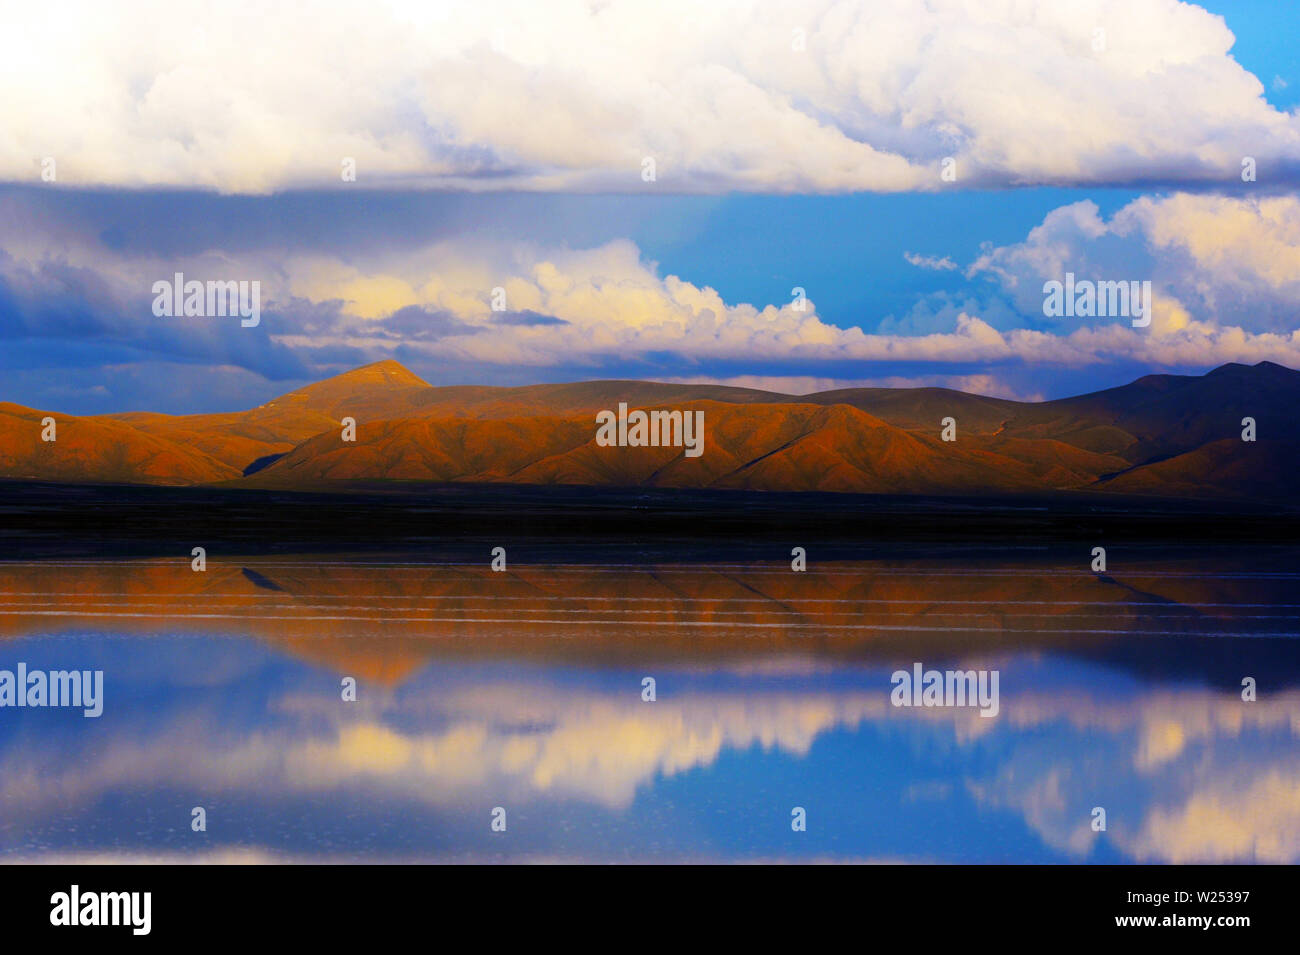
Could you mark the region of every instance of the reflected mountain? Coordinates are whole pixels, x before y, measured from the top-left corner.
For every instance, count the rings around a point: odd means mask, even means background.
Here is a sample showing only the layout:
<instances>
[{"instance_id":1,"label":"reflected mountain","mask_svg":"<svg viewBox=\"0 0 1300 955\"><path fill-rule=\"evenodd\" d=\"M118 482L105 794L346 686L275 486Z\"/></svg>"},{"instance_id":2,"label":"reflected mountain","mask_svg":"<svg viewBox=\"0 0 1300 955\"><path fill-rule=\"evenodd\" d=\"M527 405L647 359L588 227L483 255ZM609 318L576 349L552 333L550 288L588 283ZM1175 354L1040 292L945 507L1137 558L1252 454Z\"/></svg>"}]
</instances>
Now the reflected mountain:
<instances>
[{"instance_id":1,"label":"reflected mountain","mask_svg":"<svg viewBox=\"0 0 1300 955\"><path fill-rule=\"evenodd\" d=\"M756 652L813 654L833 660L904 661L1004 650L1051 651L1141 675L1190 678L1224 687L1237 686L1243 674L1265 674L1273 687L1300 685L1300 659L1293 650L1300 605L1292 596L1296 575L1260 566L1296 566L1294 553L1257 551L1218 559L1210 571L1202 559L1135 558L1107 575L1022 558L974 567L959 559L820 562L798 574L786 564L684 565L514 565L499 573L484 564L424 564L400 557L353 560L308 555L209 560L206 572L192 572L189 560L0 562L0 637L55 635L96 630L136 636L187 631L212 636L245 636L341 671L398 684L431 660L511 658L602 665L631 660L664 662L737 660L753 664Z\"/></svg>"}]
</instances>

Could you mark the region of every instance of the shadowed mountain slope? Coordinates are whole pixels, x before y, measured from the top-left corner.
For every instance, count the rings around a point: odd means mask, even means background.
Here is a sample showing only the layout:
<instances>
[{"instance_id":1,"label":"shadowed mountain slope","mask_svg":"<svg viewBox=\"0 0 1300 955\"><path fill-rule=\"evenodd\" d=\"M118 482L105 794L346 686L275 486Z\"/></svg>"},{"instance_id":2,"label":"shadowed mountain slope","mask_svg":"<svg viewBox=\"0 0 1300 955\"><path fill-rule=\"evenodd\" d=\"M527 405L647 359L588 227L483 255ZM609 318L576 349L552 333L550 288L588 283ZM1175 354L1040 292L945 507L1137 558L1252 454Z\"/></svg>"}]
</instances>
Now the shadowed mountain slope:
<instances>
[{"instance_id":1,"label":"shadowed mountain slope","mask_svg":"<svg viewBox=\"0 0 1300 955\"><path fill-rule=\"evenodd\" d=\"M1207 443L1228 438L1240 440L1243 417L1255 418L1261 439L1277 439L1291 434L1285 415L1300 401L1300 373L1268 361L1252 366L1226 364L1202 376L1151 375L1119 388L1035 405L1024 405L1008 426L1008 432L1025 437L1050 437L1102 452L1118 454L1135 465L1186 452Z\"/></svg>"}]
</instances>

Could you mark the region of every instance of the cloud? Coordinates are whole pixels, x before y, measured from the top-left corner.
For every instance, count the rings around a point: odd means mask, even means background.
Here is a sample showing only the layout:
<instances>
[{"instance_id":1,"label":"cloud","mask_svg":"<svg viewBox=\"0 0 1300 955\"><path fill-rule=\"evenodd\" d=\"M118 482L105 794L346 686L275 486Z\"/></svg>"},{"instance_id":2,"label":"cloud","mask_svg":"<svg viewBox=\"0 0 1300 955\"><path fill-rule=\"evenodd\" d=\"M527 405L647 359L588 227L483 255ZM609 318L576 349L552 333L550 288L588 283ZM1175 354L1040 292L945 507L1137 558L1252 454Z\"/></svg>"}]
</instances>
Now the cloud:
<instances>
[{"instance_id":1,"label":"cloud","mask_svg":"<svg viewBox=\"0 0 1300 955\"><path fill-rule=\"evenodd\" d=\"M914 266L926 269L940 271L956 270L959 266L947 256L941 257L926 256L910 252L904 252L904 259Z\"/></svg>"},{"instance_id":2,"label":"cloud","mask_svg":"<svg viewBox=\"0 0 1300 955\"><path fill-rule=\"evenodd\" d=\"M1237 180L1243 154L1257 158L1263 178L1286 182L1300 178L1300 118L1269 106L1263 83L1230 56L1234 38L1222 19L1190 4L1158 0L1082 0L1073 4L902 0L740 0L703 6L694 0L553 0L543 8L525 0L371 3L363 12L340 0L282 7L243 0L215 6L190 0L125 0L109 8L89 1L22 5L8 12L0 44L6 123L0 134L0 179L40 183L43 159L53 159L59 185L198 187L234 193L261 193L301 187L425 187L490 190L843 192L941 189L942 160L953 158L959 186L1134 182L1221 183ZM356 161L357 186L342 182L344 158ZM641 178L646 158L655 161L656 181Z\"/></svg>"},{"instance_id":3,"label":"cloud","mask_svg":"<svg viewBox=\"0 0 1300 955\"><path fill-rule=\"evenodd\" d=\"M332 327L274 332L276 342L301 354L327 346L391 349L399 344L430 359L545 367L562 362L600 364L671 352L681 365L708 361L749 363L912 362L956 364L1016 362L1080 366L1120 359L1170 367L1207 367L1227 361L1255 362L1267 359L1300 366L1300 331L1252 331L1193 314L1163 286L1156 298L1151 329L1077 320L1069 332L1033 327L998 329L976 314L959 310L948 329L920 334L874 334L825 322L810 299L802 312L791 302L760 305L726 302L716 290L660 273L631 242L617 241L591 249L480 248L469 254L464 247L436 246L422 251L408 263L413 272L367 272L334 260L288 261L283 266L294 299L337 303L341 310ZM415 306L447 314L470 330L425 343L394 335L389 312ZM510 310L554 317L560 324L502 325L495 321L490 302L493 288L503 289ZM1027 252L1010 251L1002 259L1019 267L1041 269L1060 263L1031 240ZM1266 276L1238 272L1238 280L1267 295ZM1041 315L1041 282L1036 281L1029 305Z\"/></svg>"},{"instance_id":4,"label":"cloud","mask_svg":"<svg viewBox=\"0 0 1300 955\"><path fill-rule=\"evenodd\" d=\"M1021 243L986 250L967 270L968 279L987 274L998 283L1024 315L1042 318L1043 282L1064 280L1067 271L1091 280L1151 281L1158 303L1154 331L1162 338L1199 327L1227 333L1229 324L1247 332L1289 333L1296 326L1295 303L1300 300L1300 196L1246 198L1178 193L1162 197L1144 196L1129 203L1105 221L1095 203L1087 200L1054 209ZM1235 338L1244 343L1249 336L1219 335L1221 339ZM1063 318L1057 324L1075 325L1080 320Z\"/></svg>"},{"instance_id":5,"label":"cloud","mask_svg":"<svg viewBox=\"0 0 1300 955\"><path fill-rule=\"evenodd\" d=\"M683 384L712 384L774 392L780 394L799 396L828 391L858 388L908 388L941 387L980 395L1026 401L1038 401L1043 399L1042 393L1022 391L993 375L981 374L957 375L934 374L930 375L906 376L899 375L871 378L833 378L813 376L765 375L740 375L727 377L701 376L657 380Z\"/></svg>"},{"instance_id":6,"label":"cloud","mask_svg":"<svg viewBox=\"0 0 1300 955\"><path fill-rule=\"evenodd\" d=\"M47 363L51 343L60 343L59 365L102 369L98 380L78 379L79 386L111 383L136 396L157 375L138 371L187 365L242 370L267 382L303 382L393 356L424 372L450 369L465 381L525 383L552 378L628 377L766 381L790 392L820 383L934 384L1008 396L1040 394L1043 384L1007 376L1015 368L1103 366L1202 370L1226 362L1274 361L1300 367L1300 332L1294 329L1293 303L1300 298L1300 199L1177 194L1134 200L1106 221L1091 201L1056 208L1018 244L987 248L964 274L970 284L960 295L924 300L939 311L881 322L877 332L834 324L821 315L814 300L759 303L729 301L716 289L665 273L630 240L615 240L587 248L472 237L401 246L331 251L285 247L222 249L176 254L107 244L97 236L47 220L18 201L0 202L0 209L26 210L0 230L0 338L7 339L15 380ZM1152 279L1154 296L1153 324L1140 330L1123 321L1045 318L1042 314L1042 283L1068 271L1095 278ZM234 318L156 318L151 309L153 283L181 271L188 278L261 282L262 322L252 330ZM237 390L264 401L285 388L249 388L244 375ZM171 401L185 389L159 382ZM197 372L184 378L196 384L213 378Z\"/></svg>"}]
</instances>

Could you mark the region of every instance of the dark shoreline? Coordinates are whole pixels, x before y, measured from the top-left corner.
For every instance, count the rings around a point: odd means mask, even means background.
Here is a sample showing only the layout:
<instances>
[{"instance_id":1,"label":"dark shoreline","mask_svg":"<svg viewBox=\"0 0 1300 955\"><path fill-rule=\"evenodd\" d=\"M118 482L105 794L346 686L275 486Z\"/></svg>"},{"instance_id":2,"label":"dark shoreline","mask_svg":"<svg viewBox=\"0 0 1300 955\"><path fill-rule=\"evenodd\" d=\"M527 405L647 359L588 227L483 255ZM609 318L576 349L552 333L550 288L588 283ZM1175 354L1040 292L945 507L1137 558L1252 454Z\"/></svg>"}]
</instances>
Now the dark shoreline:
<instances>
[{"instance_id":1,"label":"dark shoreline","mask_svg":"<svg viewBox=\"0 0 1300 955\"><path fill-rule=\"evenodd\" d=\"M1187 550L1188 545L1285 545L1300 542L1300 511L1270 504L1177 501L1080 494L1009 498L987 497L938 498L837 494L465 484L353 486L346 492L296 492L210 487L162 487L0 482L0 559L173 555L201 544L211 551L246 554L366 552L411 553L442 560L478 560L493 546L514 544L511 555L524 561L786 559L794 544L817 549L817 557L843 559L944 553L990 545L1037 550L1116 544Z\"/></svg>"}]
</instances>

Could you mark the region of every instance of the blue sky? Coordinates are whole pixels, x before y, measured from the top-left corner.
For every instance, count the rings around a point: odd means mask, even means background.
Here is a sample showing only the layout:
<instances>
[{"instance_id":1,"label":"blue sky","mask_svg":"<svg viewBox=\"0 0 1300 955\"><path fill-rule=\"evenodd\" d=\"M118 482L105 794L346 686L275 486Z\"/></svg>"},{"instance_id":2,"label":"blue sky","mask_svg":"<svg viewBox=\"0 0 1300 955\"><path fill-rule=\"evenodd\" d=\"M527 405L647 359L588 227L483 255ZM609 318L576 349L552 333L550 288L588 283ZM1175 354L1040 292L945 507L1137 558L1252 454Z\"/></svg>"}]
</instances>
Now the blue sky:
<instances>
[{"instance_id":1,"label":"blue sky","mask_svg":"<svg viewBox=\"0 0 1300 955\"><path fill-rule=\"evenodd\" d=\"M1236 38L1190 5L1094 3L1091 19L1055 23L1050 3L1023 24L1014 8L978 21L944 1L891 20L870 5L848 4L855 26L823 2L785 7L808 42L788 63L750 60L790 34L763 26L764 5L741 3L679 42L660 49L636 27L652 15L629 0L598 14L559 2L527 43L466 20L464 38L407 10L411 50L358 33L347 57L305 27L299 43L250 59L251 86L201 59L222 41L145 55L121 77L110 34L88 40L75 69L24 91L46 119L16 109L13 141L0 146L0 400L81 414L144 408L182 412L247 408L309 381L390 356L437 384L508 384L618 377L730 382L796 394L851 385L941 385L1035 400L1116 385L1151 371L1197 374L1226 361L1300 363L1294 308L1300 294L1300 65L1300 3L1207 3ZM191 278L259 281L263 319L255 329L217 318L161 319L150 311L153 283L181 271ZM1042 285L1070 273L1095 280L1151 281L1153 324L1141 332L1123 315L1067 323L1044 316ZM53 63L70 53L50 14L31 13L27 45ZM312 98L280 93L321 70L347 81L323 115ZM621 55L615 71L573 45L585 30ZM357 183L339 180L336 156L357 153ZM353 93L357 88L399 91L397 107ZM971 61L945 74L947 43ZM956 181L938 178L944 154L956 156ZM1237 166L1250 155L1259 176L1243 184ZM647 88L664 93L662 108L639 104ZM46 158L59 162L56 181L40 180ZM64 116L105 116L63 130ZM640 143L659 172L646 182ZM498 287L509 301L500 312L488 306ZM871 46L891 30L898 40L886 50ZM617 88L641 68L643 85Z\"/></svg>"},{"instance_id":2,"label":"blue sky","mask_svg":"<svg viewBox=\"0 0 1300 955\"><path fill-rule=\"evenodd\" d=\"M1300 33L1300 4L1289 0L1206 0L1199 5L1224 18L1236 38L1231 54L1242 66L1257 76L1264 83L1267 100L1280 109L1291 110L1300 104L1300 58L1296 46Z\"/></svg>"}]
</instances>

